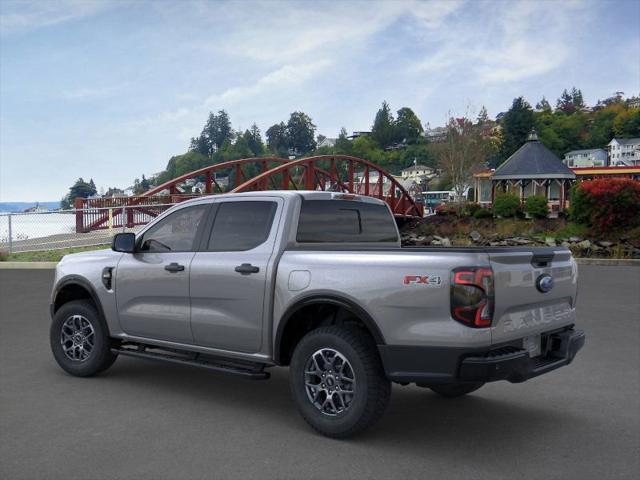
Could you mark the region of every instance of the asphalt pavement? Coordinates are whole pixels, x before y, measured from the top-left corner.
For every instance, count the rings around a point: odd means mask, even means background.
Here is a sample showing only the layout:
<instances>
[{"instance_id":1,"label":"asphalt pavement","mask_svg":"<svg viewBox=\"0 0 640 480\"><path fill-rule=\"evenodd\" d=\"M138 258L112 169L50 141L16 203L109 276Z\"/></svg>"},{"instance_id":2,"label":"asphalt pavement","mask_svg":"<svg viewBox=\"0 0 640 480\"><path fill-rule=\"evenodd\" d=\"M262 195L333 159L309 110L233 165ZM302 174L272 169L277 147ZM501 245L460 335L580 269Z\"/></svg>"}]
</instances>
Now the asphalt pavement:
<instances>
[{"instance_id":1,"label":"asphalt pavement","mask_svg":"<svg viewBox=\"0 0 640 480\"><path fill-rule=\"evenodd\" d=\"M0 479L198 479L202 478L353 479L357 478L448 479L591 479L640 478L640 267L580 266L579 326L587 331L587 343L572 365L522 384L492 383L465 398L445 400L425 389L394 385L391 403L382 421L361 437L344 441L326 439L312 432L297 413L289 395L286 369L273 369L270 381L249 381L192 368L121 357L104 375L85 379L68 376L55 364L48 347L48 300L53 274L50 270L0 270Z\"/></svg>"}]
</instances>

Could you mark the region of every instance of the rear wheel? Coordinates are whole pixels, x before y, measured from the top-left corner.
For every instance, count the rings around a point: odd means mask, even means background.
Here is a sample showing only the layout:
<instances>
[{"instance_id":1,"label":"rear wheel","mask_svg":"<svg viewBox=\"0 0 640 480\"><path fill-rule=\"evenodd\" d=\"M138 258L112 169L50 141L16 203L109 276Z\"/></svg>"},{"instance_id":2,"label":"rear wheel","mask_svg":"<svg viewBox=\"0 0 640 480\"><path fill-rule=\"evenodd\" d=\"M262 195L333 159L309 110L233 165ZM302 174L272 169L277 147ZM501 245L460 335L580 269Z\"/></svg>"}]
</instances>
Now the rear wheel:
<instances>
[{"instance_id":1,"label":"rear wheel","mask_svg":"<svg viewBox=\"0 0 640 480\"><path fill-rule=\"evenodd\" d=\"M386 378L374 341L364 332L356 327L329 326L319 328L308 333L297 345L293 354L290 367L290 386L292 394L299 410L306 422L323 435L336 438L345 438L359 433L374 424L383 414L388 404L392 385Z\"/></svg>"},{"instance_id":2,"label":"rear wheel","mask_svg":"<svg viewBox=\"0 0 640 480\"><path fill-rule=\"evenodd\" d=\"M55 313L50 330L50 344L54 357L61 368L72 375L82 377L94 375L109 368L116 361L117 355L111 352L111 344L107 328L92 302L84 300L77 300L65 304Z\"/></svg>"},{"instance_id":3,"label":"rear wheel","mask_svg":"<svg viewBox=\"0 0 640 480\"><path fill-rule=\"evenodd\" d=\"M448 384L430 385L429 388L436 393L442 396L449 398L453 398L465 395L472 392L477 390L485 384L481 382L476 383L454 383Z\"/></svg>"}]
</instances>

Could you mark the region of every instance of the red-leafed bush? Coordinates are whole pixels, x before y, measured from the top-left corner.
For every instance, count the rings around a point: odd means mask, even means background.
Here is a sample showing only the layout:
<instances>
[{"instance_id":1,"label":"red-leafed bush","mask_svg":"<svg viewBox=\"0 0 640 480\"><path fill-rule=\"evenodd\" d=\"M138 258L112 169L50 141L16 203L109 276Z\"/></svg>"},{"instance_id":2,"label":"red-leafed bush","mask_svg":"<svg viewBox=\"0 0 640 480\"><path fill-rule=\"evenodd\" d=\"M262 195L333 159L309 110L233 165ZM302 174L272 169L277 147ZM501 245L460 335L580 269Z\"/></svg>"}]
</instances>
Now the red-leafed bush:
<instances>
[{"instance_id":1,"label":"red-leafed bush","mask_svg":"<svg viewBox=\"0 0 640 480\"><path fill-rule=\"evenodd\" d=\"M609 230L617 230L631 228L640 225L640 182L629 179L615 178L617 179L600 179L582 182L573 188L571 200L571 218L576 222L592 226L603 233Z\"/></svg>"}]
</instances>

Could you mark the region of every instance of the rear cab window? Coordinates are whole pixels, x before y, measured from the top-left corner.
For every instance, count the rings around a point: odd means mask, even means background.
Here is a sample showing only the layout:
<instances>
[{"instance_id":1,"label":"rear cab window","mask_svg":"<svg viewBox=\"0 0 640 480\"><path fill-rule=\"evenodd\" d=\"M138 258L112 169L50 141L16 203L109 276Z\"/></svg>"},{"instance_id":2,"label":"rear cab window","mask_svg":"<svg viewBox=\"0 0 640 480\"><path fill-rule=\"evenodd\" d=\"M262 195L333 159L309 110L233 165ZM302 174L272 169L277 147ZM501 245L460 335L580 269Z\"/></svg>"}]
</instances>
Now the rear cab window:
<instances>
[{"instance_id":1,"label":"rear cab window","mask_svg":"<svg viewBox=\"0 0 640 480\"><path fill-rule=\"evenodd\" d=\"M397 243L398 235L394 220L386 205L350 200L303 200L300 212L296 239L298 243L378 243L382 242Z\"/></svg>"}]
</instances>

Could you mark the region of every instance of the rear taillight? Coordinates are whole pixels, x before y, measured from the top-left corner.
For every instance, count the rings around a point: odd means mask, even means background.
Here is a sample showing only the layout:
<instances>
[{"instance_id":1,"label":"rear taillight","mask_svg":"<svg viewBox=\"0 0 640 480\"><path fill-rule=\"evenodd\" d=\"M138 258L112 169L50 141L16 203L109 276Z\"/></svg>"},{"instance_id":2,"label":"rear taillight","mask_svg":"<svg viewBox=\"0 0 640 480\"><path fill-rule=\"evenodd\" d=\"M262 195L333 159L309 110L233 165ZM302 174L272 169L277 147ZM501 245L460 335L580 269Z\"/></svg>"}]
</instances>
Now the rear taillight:
<instances>
[{"instance_id":1,"label":"rear taillight","mask_svg":"<svg viewBox=\"0 0 640 480\"><path fill-rule=\"evenodd\" d=\"M493 273L490 268L482 267L461 267L453 270L451 276L451 314L454 319L470 327L481 328L491 326L494 308L494 290Z\"/></svg>"}]
</instances>

